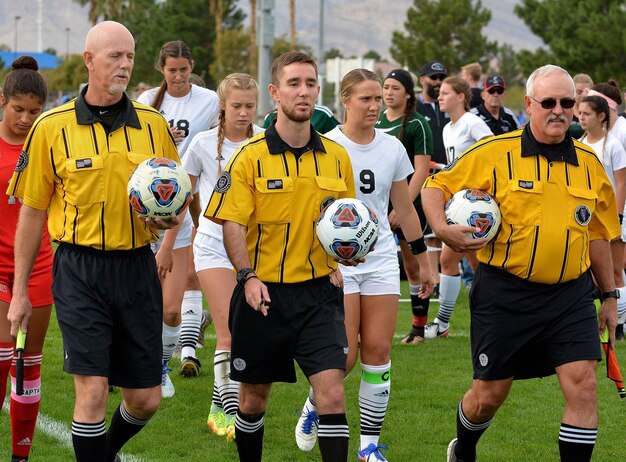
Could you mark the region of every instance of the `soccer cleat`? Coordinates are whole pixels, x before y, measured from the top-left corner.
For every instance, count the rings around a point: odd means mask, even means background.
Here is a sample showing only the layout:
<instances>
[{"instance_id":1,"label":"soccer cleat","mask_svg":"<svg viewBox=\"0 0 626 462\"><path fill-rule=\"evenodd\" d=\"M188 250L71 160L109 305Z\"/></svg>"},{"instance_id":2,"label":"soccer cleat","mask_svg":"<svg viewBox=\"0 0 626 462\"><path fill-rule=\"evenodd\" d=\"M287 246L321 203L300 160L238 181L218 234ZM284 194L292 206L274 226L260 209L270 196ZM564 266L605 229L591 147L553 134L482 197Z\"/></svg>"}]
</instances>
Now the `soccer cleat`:
<instances>
[{"instance_id":1,"label":"soccer cleat","mask_svg":"<svg viewBox=\"0 0 626 462\"><path fill-rule=\"evenodd\" d=\"M227 435L227 418L225 414L223 409L216 406L212 404L209 415L207 420L207 424L213 433L219 436Z\"/></svg>"},{"instance_id":2,"label":"soccer cleat","mask_svg":"<svg viewBox=\"0 0 626 462\"><path fill-rule=\"evenodd\" d=\"M424 337L413 333L414 332L411 332L405 336L401 341L402 344L410 345L414 345L422 343L424 343Z\"/></svg>"},{"instance_id":3,"label":"soccer cleat","mask_svg":"<svg viewBox=\"0 0 626 462\"><path fill-rule=\"evenodd\" d=\"M319 418L315 410L306 411L304 408L296 426L295 435L297 445L300 450L308 452L312 450L316 443L319 423Z\"/></svg>"},{"instance_id":4,"label":"soccer cleat","mask_svg":"<svg viewBox=\"0 0 626 462\"><path fill-rule=\"evenodd\" d=\"M161 390L163 398L169 398L173 396L175 392L174 386L168 374L172 369L168 367L167 362L163 362L162 371L162 379Z\"/></svg>"},{"instance_id":5,"label":"soccer cleat","mask_svg":"<svg viewBox=\"0 0 626 462\"><path fill-rule=\"evenodd\" d=\"M198 359L190 356L184 358L181 362L180 369L180 374L185 377L189 378L196 377L200 375L201 364Z\"/></svg>"},{"instance_id":6,"label":"soccer cleat","mask_svg":"<svg viewBox=\"0 0 626 462\"><path fill-rule=\"evenodd\" d=\"M212 317L210 313L204 310L203 309L202 313L200 329L198 338L196 344L196 349L202 349L204 345L205 339L205 331L212 322Z\"/></svg>"},{"instance_id":7,"label":"soccer cleat","mask_svg":"<svg viewBox=\"0 0 626 462\"><path fill-rule=\"evenodd\" d=\"M370 443L367 447L358 451L358 460L364 462L388 462L382 451L384 450L388 450L388 447L386 445Z\"/></svg>"},{"instance_id":8,"label":"soccer cleat","mask_svg":"<svg viewBox=\"0 0 626 462\"><path fill-rule=\"evenodd\" d=\"M457 458L455 453L455 449L457 444L457 438L453 438L450 442L447 449L447 462L457 462Z\"/></svg>"},{"instance_id":9,"label":"soccer cleat","mask_svg":"<svg viewBox=\"0 0 626 462\"><path fill-rule=\"evenodd\" d=\"M235 441L236 434L235 433L235 415L226 415L225 413L226 433L226 439L228 443Z\"/></svg>"},{"instance_id":10,"label":"soccer cleat","mask_svg":"<svg viewBox=\"0 0 626 462\"><path fill-rule=\"evenodd\" d=\"M436 322L428 323L425 327L425 338L428 339L442 337L448 337L449 332L449 328L444 329Z\"/></svg>"}]
</instances>

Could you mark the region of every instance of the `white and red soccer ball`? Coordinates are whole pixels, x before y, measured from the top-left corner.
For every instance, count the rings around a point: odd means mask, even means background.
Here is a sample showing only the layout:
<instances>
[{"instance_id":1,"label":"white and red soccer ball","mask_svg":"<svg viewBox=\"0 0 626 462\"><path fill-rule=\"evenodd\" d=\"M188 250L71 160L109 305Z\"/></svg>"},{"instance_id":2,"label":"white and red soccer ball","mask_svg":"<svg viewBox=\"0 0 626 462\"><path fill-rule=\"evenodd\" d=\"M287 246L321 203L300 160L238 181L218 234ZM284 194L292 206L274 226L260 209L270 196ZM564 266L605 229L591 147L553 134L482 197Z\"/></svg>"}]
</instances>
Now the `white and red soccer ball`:
<instances>
[{"instance_id":1,"label":"white and red soccer ball","mask_svg":"<svg viewBox=\"0 0 626 462\"><path fill-rule=\"evenodd\" d=\"M499 230L501 222L501 215L499 207L497 203L493 197L484 191L476 189L464 189L454 194L445 206L446 219L448 224L454 224L465 225L475 227L481 229L478 232L469 234L472 238L486 238L490 241L494 238Z\"/></svg>"},{"instance_id":2,"label":"white and red soccer ball","mask_svg":"<svg viewBox=\"0 0 626 462\"><path fill-rule=\"evenodd\" d=\"M333 258L343 260L355 260L363 257L372 250L378 238L378 220L374 212L364 203L357 199L345 198L335 200L323 210L317 221L316 234L324 250Z\"/></svg>"},{"instance_id":3,"label":"white and red soccer ball","mask_svg":"<svg viewBox=\"0 0 626 462\"><path fill-rule=\"evenodd\" d=\"M189 176L180 164L168 158L151 158L137 165L130 177L128 183L128 195L131 206L139 215L151 218L167 219L179 214L192 201L191 182Z\"/></svg>"}]
</instances>

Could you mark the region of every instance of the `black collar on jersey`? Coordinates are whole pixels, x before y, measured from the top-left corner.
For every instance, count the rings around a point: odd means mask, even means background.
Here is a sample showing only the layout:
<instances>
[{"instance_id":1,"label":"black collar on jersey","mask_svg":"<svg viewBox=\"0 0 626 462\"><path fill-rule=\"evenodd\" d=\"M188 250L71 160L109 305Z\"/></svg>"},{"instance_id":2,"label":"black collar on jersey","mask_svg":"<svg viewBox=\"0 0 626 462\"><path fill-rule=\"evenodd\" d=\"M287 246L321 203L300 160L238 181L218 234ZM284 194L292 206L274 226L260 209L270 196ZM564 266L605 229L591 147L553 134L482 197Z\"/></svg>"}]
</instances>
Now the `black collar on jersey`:
<instances>
[{"instance_id":1,"label":"black collar on jersey","mask_svg":"<svg viewBox=\"0 0 626 462\"><path fill-rule=\"evenodd\" d=\"M138 129L142 128L136 111L131 101L124 92L122 98L124 102L124 106L115 124L111 129L112 132L124 124ZM92 125L101 122L99 118L91 112L84 98L88 85L83 88L75 102L75 109L78 125Z\"/></svg>"},{"instance_id":2,"label":"black collar on jersey","mask_svg":"<svg viewBox=\"0 0 626 462\"><path fill-rule=\"evenodd\" d=\"M537 155L543 155L549 161L564 161L576 166L579 165L575 148L569 131L566 131L564 140L556 144L547 144L538 142L534 137L530 129L530 122L524 128L521 138L521 157L527 157Z\"/></svg>"},{"instance_id":3,"label":"black collar on jersey","mask_svg":"<svg viewBox=\"0 0 626 462\"><path fill-rule=\"evenodd\" d=\"M306 145L301 148L294 148L289 145L280 137L275 128L275 126L277 119L274 119L269 127L265 130L265 136L268 148L269 154L280 154L284 152L289 151L297 155L301 154L310 150L327 153L319 135L311 125L310 129L311 133L310 138Z\"/></svg>"}]
</instances>

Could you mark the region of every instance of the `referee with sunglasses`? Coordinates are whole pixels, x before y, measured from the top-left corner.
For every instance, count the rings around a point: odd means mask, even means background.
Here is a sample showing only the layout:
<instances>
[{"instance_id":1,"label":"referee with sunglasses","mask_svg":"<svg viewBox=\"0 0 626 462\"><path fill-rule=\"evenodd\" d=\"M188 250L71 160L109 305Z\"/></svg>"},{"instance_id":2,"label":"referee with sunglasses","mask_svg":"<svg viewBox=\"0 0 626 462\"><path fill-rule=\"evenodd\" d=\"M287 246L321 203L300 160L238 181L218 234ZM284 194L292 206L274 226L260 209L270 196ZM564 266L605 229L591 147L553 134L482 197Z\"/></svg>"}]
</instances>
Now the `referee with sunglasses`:
<instances>
[{"instance_id":1,"label":"referee with sunglasses","mask_svg":"<svg viewBox=\"0 0 626 462\"><path fill-rule=\"evenodd\" d=\"M566 402L559 433L560 461L579 462L590 461L598 430L598 415L596 393L596 368L601 356L599 333L608 328L612 344L615 339L618 293L615 289L609 241L621 235L616 203L609 179L595 153L571 138L568 130L573 114L575 87L570 75L558 66L546 65L534 71L527 81L525 105L531 120L524 129L487 139L475 145L440 172L426 180L422 193L424 207L428 220L438 237L457 252L478 251L479 264L470 294L472 360L474 373L472 385L459 403L456 416L457 436L448 447L448 462L475 461L478 440L491 423L496 412L506 399L515 380L557 375ZM472 240L465 235L472 227L446 224L444 204L455 192L466 188L485 190L497 199L502 215L502 223L498 235L489 243L484 239ZM594 300L601 293L602 304L597 317Z\"/></svg>"},{"instance_id":2,"label":"referee with sunglasses","mask_svg":"<svg viewBox=\"0 0 626 462\"><path fill-rule=\"evenodd\" d=\"M488 126L494 135L498 135L511 132L520 128L517 117L513 111L503 105L506 94L506 87L504 79L498 75L490 75L485 80L483 86L484 89L481 94L482 103L477 106L472 108L470 112L480 117Z\"/></svg>"}]
</instances>

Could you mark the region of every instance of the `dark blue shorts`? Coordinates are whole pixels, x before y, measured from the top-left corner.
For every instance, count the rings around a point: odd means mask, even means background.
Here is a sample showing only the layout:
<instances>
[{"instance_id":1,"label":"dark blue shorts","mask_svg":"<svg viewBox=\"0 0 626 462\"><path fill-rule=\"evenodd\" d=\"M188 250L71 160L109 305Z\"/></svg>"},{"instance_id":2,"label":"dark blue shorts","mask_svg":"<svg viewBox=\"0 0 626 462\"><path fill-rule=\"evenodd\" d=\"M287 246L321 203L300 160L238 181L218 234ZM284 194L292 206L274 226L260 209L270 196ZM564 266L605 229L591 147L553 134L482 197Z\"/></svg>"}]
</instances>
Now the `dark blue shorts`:
<instances>
[{"instance_id":1,"label":"dark blue shorts","mask_svg":"<svg viewBox=\"0 0 626 462\"><path fill-rule=\"evenodd\" d=\"M471 326L471 342L474 379L497 380L509 378L522 379L547 376L555 373L555 368L566 363L583 360L602 360L596 310L594 302L594 284L589 270L575 280L559 284L543 284L526 281L499 269L480 264L475 274L470 296Z\"/></svg>"},{"instance_id":2,"label":"dark blue shorts","mask_svg":"<svg viewBox=\"0 0 626 462\"><path fill-rule=\"evenodd\" d=\"M336 369L345 370L348 350L344 319L343 290L331 284L329 278L325 277L302 283L288 284L266 283L271 300L267 317L256 311L247 304L243 287L240 283L235 287L230 306L229 326L232 333L231 370L230 377L234 380L246 383L296 382L294 359L307 377L323 370Z\"/></svg>"},{"instance_id":3,"label":"dark blue shorts","mask_svg":"<svg viewBox=\"0 0 626 462\"><path fill-rule=\"evenodd\" d=\"M53 292L57 316L64 343L64 370L72 374L109 377L109 384L127 388L151 388L161 383L162 339L162 294L154 256L149 246L129 251L100 251L79 246L60 244L55 254L53 273Z\"/></svg>"}]
</instances>

